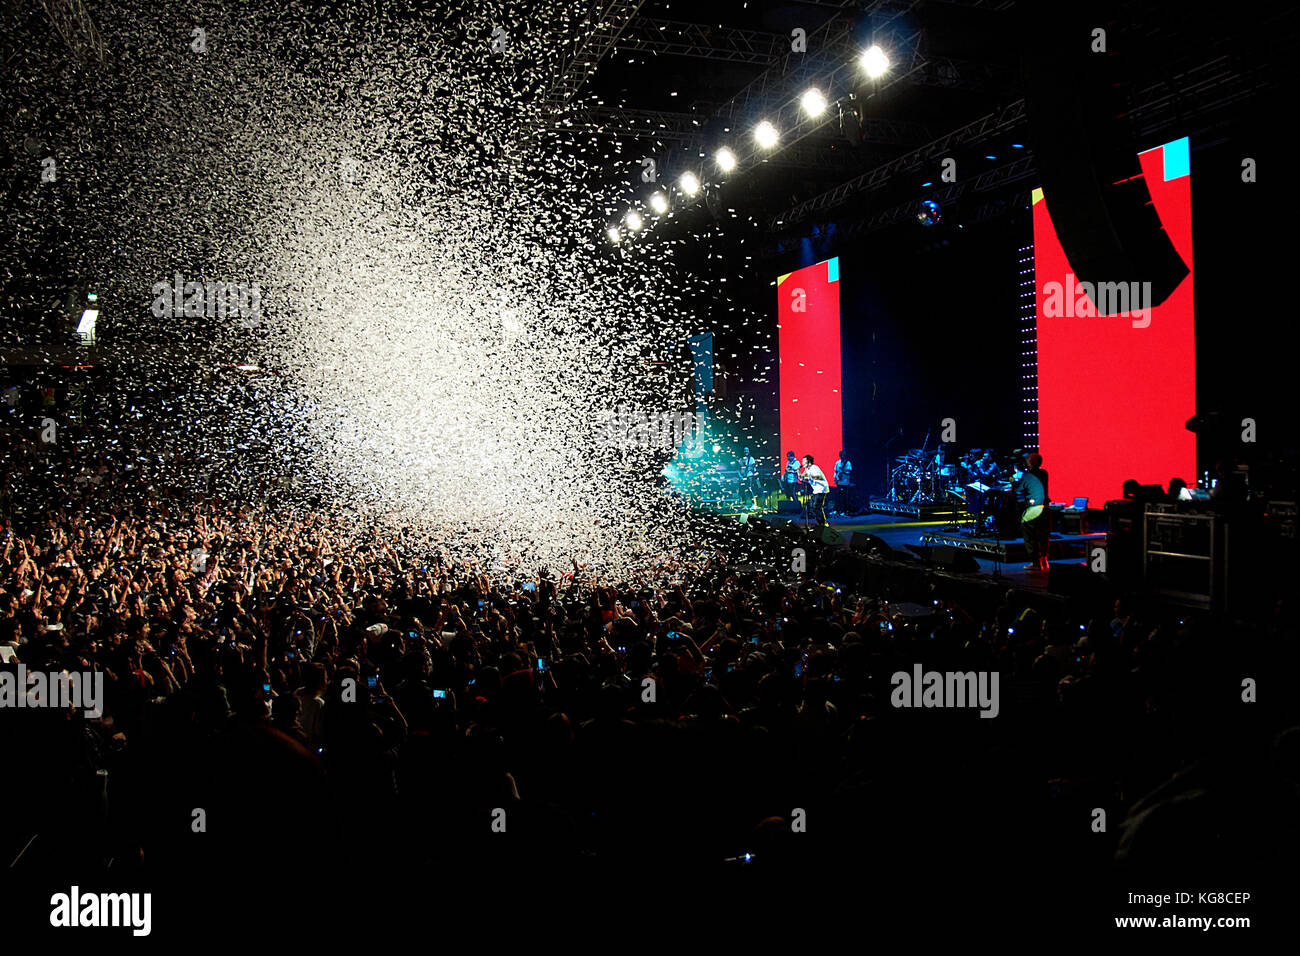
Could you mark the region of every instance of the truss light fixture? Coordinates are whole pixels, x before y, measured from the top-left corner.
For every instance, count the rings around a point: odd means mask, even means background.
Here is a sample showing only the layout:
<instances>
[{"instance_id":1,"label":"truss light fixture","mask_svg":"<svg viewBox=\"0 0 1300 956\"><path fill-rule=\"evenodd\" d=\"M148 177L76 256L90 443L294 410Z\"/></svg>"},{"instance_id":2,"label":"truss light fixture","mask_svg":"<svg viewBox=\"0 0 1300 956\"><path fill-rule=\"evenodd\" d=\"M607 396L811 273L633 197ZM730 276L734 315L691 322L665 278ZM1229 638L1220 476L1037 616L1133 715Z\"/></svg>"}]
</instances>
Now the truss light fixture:
<instances>
[{"instance_id":1,"label":"truss light fixture","mask_svg":"<svg viewBox=\"0 0 1300 956\"><path fill-rule=\"evenodd\" d=\"M807 115L814 118L820 116L826 111L828 103L825 95L818 88L814 87L809 89L802 95L801 102L802 108Z\"/></svg>"},{"instance_id":2,"label":"truss light fixture","mask_svg":"<svg viewBox=\"0 0 1300 956\"><path fill-rule=\"evenodd\" d=\"M755 127L754 134L755 140L762 149L770 149L776 146L779 140L779 133L775 127L771 122L764 120Z\"/></svg>"},{"instance_id":3,"label":"truss light fixture","mask_svg":"<svg viewBox=\"0 0 1300 956\"><path fill-rule=\"evenodd\" d=\"M890 64L889 58L881 47L874 44L864 52L861 58L861 63L869 78L877 79L884 75L889 68Z\"/></svg>"}]
</instances>

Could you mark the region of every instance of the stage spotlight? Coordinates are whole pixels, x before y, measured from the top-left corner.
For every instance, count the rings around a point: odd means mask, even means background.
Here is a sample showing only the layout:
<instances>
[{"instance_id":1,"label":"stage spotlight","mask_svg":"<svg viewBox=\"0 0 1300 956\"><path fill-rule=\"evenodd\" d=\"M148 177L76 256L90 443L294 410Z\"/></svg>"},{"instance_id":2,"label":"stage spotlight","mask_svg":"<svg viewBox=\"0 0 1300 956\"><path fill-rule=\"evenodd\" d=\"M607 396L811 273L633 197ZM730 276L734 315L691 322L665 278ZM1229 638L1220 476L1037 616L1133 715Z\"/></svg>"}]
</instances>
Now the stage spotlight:
<instances>
[{"instance_id":1,"label":"stage spotlight","mask_svg":"<svg viewBox=\"0 0 1300 956\"><path fill-rule=\"evenodd\" d=\"M607 229L606 235L609 241L614 244L618 244L621 240L622 236L618 227L610 225Z\"/></svg>"},{"instance_id":2,"label":"stage spotlight","mask_svg":"<svg viewBox=\"0 0 1300 956\"><path fill-rule=\"evenodd\" d=\"M649 204L651 208L656 214L661 215L665 214L669 208L669 203L667 197L661 192L656 192L649 198Z\"/></svg>"},{"instance_id":3,"label":"stage spotlight","mask_svg":"<svg viewBox=\"0 0 1300 956\"><path fill-rule=\"evenodd\" d=\"M880 77L888 70L890 63L888 56L878 45L873 45L862 54L861 63L869 78L876 79Z\"/></svg>"},{"instance_id":4,"label":"stage spotlight","mask_svg":"<svg viewBox=\"0 0 1300 956\"><path fill-rule=\"evenodd\" d=\"M768 121L764 120L755 127L754 134L755 140L761 148L770 149L776 146L779 140L779 135L775 127Z\"/></svg>"},{"instance_id":5,"label":"stage spotlight","mask_svg":"<svg viewBox=\"0 0 1300 956\"><path fill-rule=\"evenodd\" d=\"M99 309L85 309L82 313L76 332L82 344L88 346L94 345L96 338L95 333Z\"/></svg>"},{"instance_id":6,"label":"stage spotlight","mask_svg":"<svg viewBox=\"0 0 1300 956\"><path fill-rule=\"evenodd\" d=\"M693 196L697 194L700 188L700 182L697 176L693 172L687 171L679 178L678 184L681 191L688 196Z\"/></svg>"},{"instance_id":7,"label":"stage spotlight","mask_svg":"<svg viewBox=\"0 0 1300 956\"><path fill-rule=\"evenodd\" d=\"M627 212L624 218L624 223L630 232L638 232L643 226L643 220L640 214L634 209Z\"/></svg>"},{"instance_id":8,"label":"stage spotlight","mask_svg":"<svg viewBox=\"0 0 1300 956\"><path fill-rule=\"evenodd\" d=\"M818 117L824 113L828 105L825 95L818 89L814 87L809 89L802 95L801 104L806 114L811 117Z\"/></svg>"},{"instance_id":9,"label":"stage spotlight","mask_svg":"<svg viewBox=\"0 0 1300 956\"><path fill-rule=\"evenodd\" d=\"M715 160L720 170L725 173L729 173L735 169L737 162L735 155L730 149L723 147L716 152L715 156Z\"/></svg>"}]
</instances>

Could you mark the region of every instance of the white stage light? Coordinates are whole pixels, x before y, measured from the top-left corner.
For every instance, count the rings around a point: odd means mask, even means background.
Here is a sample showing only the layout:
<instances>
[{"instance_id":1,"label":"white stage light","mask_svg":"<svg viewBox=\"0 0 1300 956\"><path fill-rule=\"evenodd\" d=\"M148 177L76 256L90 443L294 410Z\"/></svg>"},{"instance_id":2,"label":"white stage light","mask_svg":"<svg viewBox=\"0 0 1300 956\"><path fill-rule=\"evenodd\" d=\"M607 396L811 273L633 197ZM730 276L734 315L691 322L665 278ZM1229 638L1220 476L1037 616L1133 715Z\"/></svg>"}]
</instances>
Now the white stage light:
<instances>
[{"instance_id":1,"label":"white stage light","mask_svg":"<svg viewBox=\"0 0 1300 956\"><path fill-rule=\"evenodd\" d=\"M770 149L777 145L779 138L779 134L773 124L768 121L764 120L755 127L754 134L754 138L760 147L766 149Z\"/></svg>"},{"instance_id":2,"label":"white stage light","mask_svg":"<svg viewBox=\"0 0 1300 956\"><path fill-rule=\"evenodd\" d=\"M888 57L879 45L873 45L862 54L861 62L869 78L876 79L883 75L888 70L890 62Z\"/></svg>"},{"instance_id":3,"label":"white stage light","mask_svg":"<svg viewBox=\"0 0 1300 956\"><path fill-rule=\"evenodd\" d=\"M667 197L661 192L653 193L648 201L651 208L656 214L661 215L665 214L669 208L669 203Z\"/></svg>"},{"instance_id":4,"label":"white stage light","mask_svg":"<svg viewBox=\"0 0 1300 956\"><path fill-rule=\"evenodd\" d=\"M825 95L818 89L814 87L807 90L801 98L801 104L806 114L811 117L818 117L824 113L828 105Z\"/></svg>"},{"instance_id":5,"label":"white stage light","mask_svg":"<svg viewBox=\"0 0 1300 956\"><path fill-rule=\"evenodd\" d=\"M606 235L610 242L616 244L620 242L622 237L620 231L617 226L611 226L607 228Z\"/></svg>"},{"instance_id":6,"label":"white stage light","mask_svg":"<svg viewBox=\"0 0 1300 956\"><path fill-rule=\"evenodd\" d=\"M82 314L76 331L81 340L82 344L89 346L95 344L95 336L97 317L99 313L99 309L85 309Z\"/></svg>"},{"instance_id":7,"label":"white stage light","mask_svg":"<svg viewBox=\"0 0 1300 956\"><path fill-rule=\"evenodd\" d=\"M715 160L720 170L725 173L728 173L735 169L737 162L735 155L730 149L723 147L716 152L715 156Z\"/></svg>"},{"instance_id":8,"label":"white stage light","mask_svg":"<svg viewBox=\"0 0 1300 956\"><path fill-rule=\"evenodd\" d=\"M628 211L624 218L624 223L629 230L633 232L639 231L643 226L643 220L639 212L633 209Z\"/></svg>"},{"instance_id":9,"label":"white stage light","mask_svg":"<svg viewBox=\"0 0 1300 956\"><path fill-rule=\"evenodd\" d=\"M681 191L688 196L693 196L697 194L700 188L700 182L697 176L693 172L687 171L679 179L678 184Z\"/></svg>"}]
</instances>

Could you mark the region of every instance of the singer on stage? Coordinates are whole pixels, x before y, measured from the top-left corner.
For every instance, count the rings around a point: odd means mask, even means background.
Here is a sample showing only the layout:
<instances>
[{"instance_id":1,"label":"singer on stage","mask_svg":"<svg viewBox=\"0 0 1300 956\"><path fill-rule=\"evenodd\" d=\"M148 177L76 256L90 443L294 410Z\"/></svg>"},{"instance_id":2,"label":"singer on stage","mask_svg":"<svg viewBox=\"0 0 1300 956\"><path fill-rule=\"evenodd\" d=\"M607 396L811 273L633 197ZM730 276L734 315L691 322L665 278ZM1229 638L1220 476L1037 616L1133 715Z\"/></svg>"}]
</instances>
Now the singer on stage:
<instances>
[{"instance_id":1,"label":"singer on stage","mask_svg":"<svg viewBox=\"0 0 1300 956\"><path fill-rule=\"evenodd\" d=\"M810 510L820 527L828 523L825 511L825 502L830 489L829 483L824 473L814 462L814 457L810 454L804 456L803 480L809 483L812 494Z\"/></svg>"}]
</instances>

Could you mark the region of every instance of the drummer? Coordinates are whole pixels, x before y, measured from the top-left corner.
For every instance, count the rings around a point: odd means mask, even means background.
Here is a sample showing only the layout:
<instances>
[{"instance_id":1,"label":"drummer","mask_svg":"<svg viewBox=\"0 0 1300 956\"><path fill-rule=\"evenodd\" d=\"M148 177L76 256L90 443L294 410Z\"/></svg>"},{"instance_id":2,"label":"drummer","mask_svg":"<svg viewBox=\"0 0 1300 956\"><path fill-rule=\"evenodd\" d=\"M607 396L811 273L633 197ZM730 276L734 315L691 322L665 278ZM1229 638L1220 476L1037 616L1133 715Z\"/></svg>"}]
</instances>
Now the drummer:
<instances>
[{"instance_id":1,"label":"drummer","mask_svg":"<svg viewBox=\"0 0 1300 956\"><path fill-rule=\"evenodd\" d=\"M963 476L965 470L964 465L960 459L953 462L948 461L949 454L947 446L941 444L934 458L935 473L941 485L951 486L965 483Z\"/></svg>"}]
</instances>

